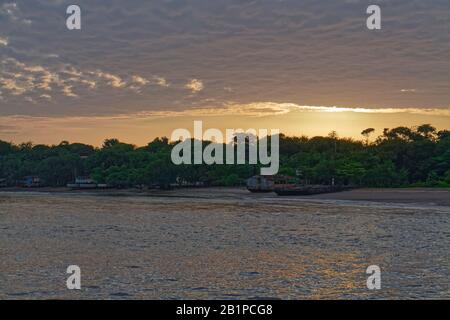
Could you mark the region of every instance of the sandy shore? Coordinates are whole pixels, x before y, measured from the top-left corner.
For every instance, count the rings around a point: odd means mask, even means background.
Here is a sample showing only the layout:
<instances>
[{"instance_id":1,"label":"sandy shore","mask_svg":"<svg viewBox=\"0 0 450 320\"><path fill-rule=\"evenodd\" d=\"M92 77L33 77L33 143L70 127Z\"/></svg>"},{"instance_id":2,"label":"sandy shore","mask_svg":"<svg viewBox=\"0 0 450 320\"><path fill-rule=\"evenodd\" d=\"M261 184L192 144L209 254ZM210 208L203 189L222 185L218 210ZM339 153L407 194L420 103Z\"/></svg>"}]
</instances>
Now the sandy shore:
<instances>
[{"instance_id":1,"label":"sandy shore","mask_svg":"<svg viewBox=\"0 0 450 320\"><path fill-rule=\"evenodd\" d=\"M395 203L415 203L436 205L445 206L450 206L450 189L426 188L417 188L399 189L394 188L390 189L358 189L346 192L316 195L309 197L312 199L342 200L357 201L369 201Z\"/></svg>"},{"instance_id":2,"label":"sandy shore","mask_svg":"<svg viewBox=\"0 0 450 320\"><path fill-rule=\"evenodd\" d=\"M240 199L259 198L280 198L274 193L250 193L244 188L227 188L223 187L203 188L192 188L168 190L126 189L106 189L84 190L74 190L67 188L46 188L1 188L0 192L31 192L77 194L82 194L108 196L149 196L164 197L187 198L201 198L210 199L216 197L223 197ZM429 205L450 206L450 189L430 188L384 188L378 189L362 188L344 192L307 196L302 196L282 197L290 199L333 200L356 201L366 201L392 203L419 204Z\"/></svg>"}]
</instances>

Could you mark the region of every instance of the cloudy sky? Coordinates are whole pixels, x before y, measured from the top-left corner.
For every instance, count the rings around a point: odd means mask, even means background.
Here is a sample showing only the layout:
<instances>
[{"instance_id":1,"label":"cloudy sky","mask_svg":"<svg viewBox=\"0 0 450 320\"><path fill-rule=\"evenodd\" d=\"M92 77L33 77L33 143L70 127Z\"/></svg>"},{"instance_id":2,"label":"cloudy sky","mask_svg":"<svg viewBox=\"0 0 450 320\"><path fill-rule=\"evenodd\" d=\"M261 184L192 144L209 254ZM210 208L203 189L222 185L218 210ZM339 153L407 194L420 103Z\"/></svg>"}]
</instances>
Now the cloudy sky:
<instances>
[{"instance_id":1,"label":"cloudy sky","mask_svg":"<svg viewBox=\"0 0 450 320\"><path fill-rule=\"evenodd\" d=\"M156 136L169 135L173 129L181 127L191 128L193 120L204 120L209 127L278 128L288 134L324 134L335 129L342 135L355 137L366 127L381 128L429 122L440 128L450 128L450 0L319 0L73 0L0 0L0 139L18 142L31 140L37 143L56 143L62 139L99 144L104 138L115 137L142 145ZM69 31L66 27L66 8L71 4L78 4L82 10L82 31ZM371 4L378 4L382 11L382 30L371 31L366 28L366 8Z\"/></svg>"}]
</instances>

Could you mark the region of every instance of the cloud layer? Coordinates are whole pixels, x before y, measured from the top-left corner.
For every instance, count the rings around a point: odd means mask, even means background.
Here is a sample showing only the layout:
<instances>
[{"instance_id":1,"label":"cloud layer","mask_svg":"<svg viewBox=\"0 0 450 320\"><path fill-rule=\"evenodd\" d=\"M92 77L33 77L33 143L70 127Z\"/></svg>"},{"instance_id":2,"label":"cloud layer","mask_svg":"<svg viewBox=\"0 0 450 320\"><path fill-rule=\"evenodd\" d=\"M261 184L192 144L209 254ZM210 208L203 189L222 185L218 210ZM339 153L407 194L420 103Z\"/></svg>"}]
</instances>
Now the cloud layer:
<instances>
[{"instance_id":1,"label":"cloud layer","mask_svg":"<svg viewBox=\"0 0 450 320\"><path fill-rule=\"evenodd\" d=\"M376 134L381 134L384 128L391 128L404 125L413 126L425 123L433 123L439 130L447 128L450 121L450 109L431 109L415 108L390 109L384 108L376 109L303 106L290 103L280 103L267 102L242 105L225 105L220 108L208 107L176 111L144 111L136 113L127 113L115 115L46 117L26 116L0 116L0 134L3 140L18 142L31 141L35 143L45 143L56 144L63 140L89 143L101 146L103 139L113 137L140 145L144 145L157 136L170 136L172 131L177 128L185 128L191 131L194 120L203 120L204 130L208 128L218 128L222 130L233 128L278 129L285 134L306 135L325 135L334 129L341 136L351 137L359 139L361 131L366 128L376 128Z\"/></svg>"},{"instance_id":2,"label":"cloud layer","mask_svg":"<svg viewBox=\"0 0 450 320\"><path fill-rule=\"evenodd\" d=\"M324 1L306 0L197 0L136 0L125 3L121 0L101 1L78 0L83 18L82 31L68 31L65 26L66 8L74 1L58 0L11 0L0 5L0 115L61 116L78 116L109 115L145 112L182 112L195 109L234 104L246 108L259 101L314 106L336 106L346 108L450 108L450 4L448 0L421 1L417 0L385 0L375 1L353 0ZM366 7L374 2L382 7L382 31L370 31L365 27Z\"/></svg>"}]
</instances>

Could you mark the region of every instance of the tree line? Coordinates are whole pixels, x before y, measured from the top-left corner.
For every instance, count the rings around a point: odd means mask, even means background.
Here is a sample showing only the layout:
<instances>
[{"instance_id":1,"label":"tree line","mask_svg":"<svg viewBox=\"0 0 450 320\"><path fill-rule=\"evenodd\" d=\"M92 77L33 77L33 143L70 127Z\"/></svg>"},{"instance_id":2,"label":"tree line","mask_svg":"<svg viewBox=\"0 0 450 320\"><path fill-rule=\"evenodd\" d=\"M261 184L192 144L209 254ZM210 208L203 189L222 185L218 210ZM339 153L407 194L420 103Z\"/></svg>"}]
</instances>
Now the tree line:
<instances>
[{"instance_id":1,"label":"tree line","mask_svg":"<svg viewBox=\"0 0 450 320\"><path fill-rule=\"evenodd\" d=\"M280 167L279 174L295 177L304 183L315 184L330 184L333 179L335 183L374 187L399 187L403 186L450 187L450 130L438 131L428 123L413 128L405 127L386 129L377 137L371 137L375 131L372 127L362 131L362 139L340 138L335 131L326 136L307 137L305 136L295 137L280 135ZM0 179L6 179L8 185L14 185L26 176L38 176L49 186L63 186L74 181L76 176L89 176L97 182L119 187L149 186L166 188L178 184L198 184L216 186L228 186L243 185L246 179L259 173L259 165L174 165L171 161L171 151L176 142L171 142L166 138L157 138L141 148L115 139L105 140L101 148L97 148L87 144L63 142L52 146L28 143L16 144L0 140ZM212 142L204 141L204 146Z\"/></svg>"}]
</instances>

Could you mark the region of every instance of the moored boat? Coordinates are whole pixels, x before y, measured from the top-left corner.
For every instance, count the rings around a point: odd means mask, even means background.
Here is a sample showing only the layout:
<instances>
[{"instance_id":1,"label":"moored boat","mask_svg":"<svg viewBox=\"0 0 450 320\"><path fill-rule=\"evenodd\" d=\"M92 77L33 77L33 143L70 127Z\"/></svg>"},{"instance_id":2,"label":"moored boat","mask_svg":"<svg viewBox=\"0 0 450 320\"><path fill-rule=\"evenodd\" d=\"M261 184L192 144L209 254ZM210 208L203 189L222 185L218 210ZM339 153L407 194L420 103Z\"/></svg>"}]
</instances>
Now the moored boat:
<instances>
[{"instance_id":1,"label":"moored boat","mask_svg":"<svg viewBox=\"0 0 450 320\"><path fill-rule=\"evenodd\" d=\"M76 183L71 183L67 184L67 187L71 189L94 189L98 188L98 184L92 179L89 177L76 177L75 182Z\"/></svg>"},{"instance_id":2,"label":"moored boat","mask_svg":"<svg viewBox=\"0 0 450 320\"><path fill-rule=\"evenodd\" d=\"M288 176L279 175L269 176L258 175L252 177L247 180L247 188L250 192L257 193L262 193L273 192L277 186L286 184L290 180L292 180L292 178Z\"/></svg>"}]
</instances>

